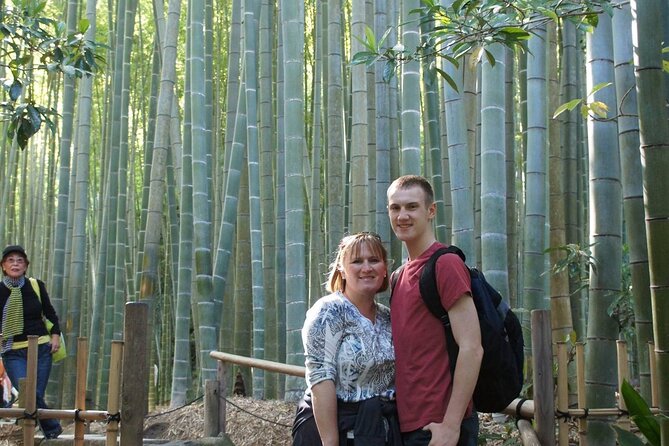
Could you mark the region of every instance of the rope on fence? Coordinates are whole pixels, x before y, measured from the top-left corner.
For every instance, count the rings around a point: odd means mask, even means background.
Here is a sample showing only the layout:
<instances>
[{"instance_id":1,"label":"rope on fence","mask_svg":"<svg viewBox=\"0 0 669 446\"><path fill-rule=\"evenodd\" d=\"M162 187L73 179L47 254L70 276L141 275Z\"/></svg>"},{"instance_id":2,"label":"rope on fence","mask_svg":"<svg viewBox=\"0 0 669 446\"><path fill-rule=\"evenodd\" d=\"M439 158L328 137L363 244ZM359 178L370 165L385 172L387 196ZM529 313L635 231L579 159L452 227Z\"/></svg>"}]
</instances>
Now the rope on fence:
<instances>
[{"instance_id":1,"label":"rope on fence","mask_svg":"<svg viewBox=\"0 0 669 446\"><path fill-rule=\"evenodd\" d=\"M226 398L224 398L226 402L233 406L240 411L248 414L256 418L269 423L279 426L283 427L292 428L292 426L281 423L267 419L242 408Z\"/></svg>"},{"instance_id":2,"label":"rope on fence","mask_svg":"<svg viewBox=\"0 0 669 446\"><path fill-rule=\"evenodd\" d=\"M33 420L37 420L37 408L34 412L30 413L24 410L23 412L23 416L16 419L19 420L28 419Z\"/></svg>"},{"instance_id":3,"label":"rope on fence","mask_svg":"<svg viewBox=\"0 0 669 446\"><path fill-rule=\"evenodd\" d=\"M226 402L238 410L263 421L279 426L284 427L290 428L293 426L273 421L253 413L241 407L233 402L227 398L223 398ZM169 414L178 411L187 407L202 399L205 396L201 395L193 400L179 407L155 414L145 416L145 419L155 418ZM112 415L109 415L108 422L113 421L111 419ZM116 421L120 421L120 414L119 412L118 417Z\"/></svg>"},{"instance_id":4,"label":"rope on fence","mask_svg":"<svg viewBox=\"0 0 669 446\"><path fill-rule=\"evenodd\" d=\"M524 417L521 412L522 405L527 401L529 400L525 398L520 398L517 403L515 409L515 416L517 420L526 419L532 419L530 418Z\"/></svg>"},{"instance_id":5,"label":"rope on fence","mask_svg":"<svg viewBox=\"0 0 669 446\"><path fill-rule=\"evenodd\" d=\"M119 412L114 413L116 414L108 414L106 421L107 425L108 424L112 422L120 422L121 420L121 413Z\"/></svg>"},{"instance_id":6,"label":"rope on fence","mask_svg":"<svg viewBox=\"0 0 669 446\"><path fill-rule=\"evenodd\" d=\"M191 405L200 400L203 399L204 395L200 395L191 401L179 407L155 414L145 416L145 419L149 419L158 417L166 415L180 410Z\"/></svg>"},{"instance_id":7,"label":"rope on fence","mask_svg":"<svg viewBox=\"0 0 669 446\"><path fill-rule=\"evenodd\" d=\"M617 419L629 417L629 411L621 407L605 408L597 408L591 409L581 407L577 408L571 408L566 411L562 411L558 409L555 410L555 417L559 420L566 422L573 419L586 419L592 417L598 418L599 417L616 417ZM650 413L656 413L658 409L652 408Z\"/></svg>"},{"instance_id":8,"label":"rope on fence","mask_svg":"<svg viewBox=\"0 0 669 446\"><path fill-rule=\"evenodd\" d=\"M556 410L556 417L558 420L562 420L565 423L569 422L573 417L567 412L559 410Z\"/></svg>"}]
</instances>

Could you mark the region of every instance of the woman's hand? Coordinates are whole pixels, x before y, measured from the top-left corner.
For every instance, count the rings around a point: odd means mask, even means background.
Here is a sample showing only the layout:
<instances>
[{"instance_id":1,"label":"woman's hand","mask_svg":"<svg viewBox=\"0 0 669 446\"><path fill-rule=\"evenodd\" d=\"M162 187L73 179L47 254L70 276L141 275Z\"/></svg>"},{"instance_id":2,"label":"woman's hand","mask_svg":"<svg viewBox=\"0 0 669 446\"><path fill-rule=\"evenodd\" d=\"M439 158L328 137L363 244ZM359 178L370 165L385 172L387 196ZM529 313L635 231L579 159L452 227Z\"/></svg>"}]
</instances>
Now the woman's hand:
<instances>
[{"instance_id":1,"label":"woman's hand","mask_svg":"<svg viewBox=\"0 0 669 446\"><path fill-rule=\"evenodd\" d=\"M60 349L60 335L58 334L52 334L50 343L51 345L51 352L52 354L56 352Z\"/></svg>"}]
</instances>

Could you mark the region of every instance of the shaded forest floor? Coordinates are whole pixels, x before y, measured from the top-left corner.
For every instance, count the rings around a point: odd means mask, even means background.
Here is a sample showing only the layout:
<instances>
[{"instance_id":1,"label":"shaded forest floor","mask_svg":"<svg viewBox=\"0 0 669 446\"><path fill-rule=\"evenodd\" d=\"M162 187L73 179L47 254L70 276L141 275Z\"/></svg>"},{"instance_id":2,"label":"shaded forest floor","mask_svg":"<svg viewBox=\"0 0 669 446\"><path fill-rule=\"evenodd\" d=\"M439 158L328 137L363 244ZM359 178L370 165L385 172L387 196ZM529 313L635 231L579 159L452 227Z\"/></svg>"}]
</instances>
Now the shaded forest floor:
<instances>
[{"instance_id":1,"label":"shaded forest floor","mask_svg":"<svg viewBox=\"0 0 669 446\"><path fill-rule=\"evenodd\" d=\"M236 446L291 446L291 427L295 411L295 403L273 400L257 400L241 397L230 397L227 412L227 434ZM144 438L178 440L185 440L202 438L204 428L204 406L201 400L188 406L174 410L162 408L153 412L146 417ZM490 445L511 445L520 444L517 430L512 421L502 423L494 422L489 414L480 414L480 443ZM1 424L0 429L0 446L22 446L22 434L20 428L13 424ZM93 423L88 427L91 432L104 432L105 423ZM65 433L71 433L72 427L65 426Z\"/></svg>"}]
</instances>

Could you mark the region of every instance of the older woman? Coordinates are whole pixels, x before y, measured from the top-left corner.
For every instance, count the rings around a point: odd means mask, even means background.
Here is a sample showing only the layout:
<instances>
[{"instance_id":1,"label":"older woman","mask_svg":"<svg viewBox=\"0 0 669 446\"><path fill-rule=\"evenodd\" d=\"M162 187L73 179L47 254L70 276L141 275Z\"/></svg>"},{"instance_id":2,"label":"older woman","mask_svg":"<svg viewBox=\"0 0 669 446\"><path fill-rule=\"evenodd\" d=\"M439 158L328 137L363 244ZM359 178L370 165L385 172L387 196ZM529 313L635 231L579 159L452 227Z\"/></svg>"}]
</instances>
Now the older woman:
<instances>
[{"instance_id":1,"label":"older woman","mask_svg":"<svg viewBox=\"0 0 669 446\"><path fill-rule=\"evenodd\" d=\"M52 364L52 354L60 349L60 331L58 319L43 282L37 280L35 284L25 275L30 262L24 248L18 245L10 245L4 249L0 263L4 275L0 289L0 307L2 314L0 329L2 336L1 354L6 371L13 386L18 386L19 380L27 376L27 335L38 335L38 355L36 401L38 408L48 408L44 399L47 384ZM57 438L63 431L57 419L40 419L39 424L46 438ZM54 323L49 333L45 324L45 318Z\"/></svg>"},{"instance_id":2,"label":"older woman","mask_svg":"<svg viewBox=\"0 0 669 446\"><path fill-rule=\"evenodd\" d=\"M307 388L304 399L300 403L293 429L293 442L294 446L313 445L335 446L344 445L401 445L394 401L394 353L390 330L390 313L388 308L376 302L375 296L388 288L387 253L379 237L373 233L364 232L345 237L341 240L335 260L332 264L326 289L331 293L319 299L307 313L302 332L305 354Z\"/></svg>"}]
</instances>

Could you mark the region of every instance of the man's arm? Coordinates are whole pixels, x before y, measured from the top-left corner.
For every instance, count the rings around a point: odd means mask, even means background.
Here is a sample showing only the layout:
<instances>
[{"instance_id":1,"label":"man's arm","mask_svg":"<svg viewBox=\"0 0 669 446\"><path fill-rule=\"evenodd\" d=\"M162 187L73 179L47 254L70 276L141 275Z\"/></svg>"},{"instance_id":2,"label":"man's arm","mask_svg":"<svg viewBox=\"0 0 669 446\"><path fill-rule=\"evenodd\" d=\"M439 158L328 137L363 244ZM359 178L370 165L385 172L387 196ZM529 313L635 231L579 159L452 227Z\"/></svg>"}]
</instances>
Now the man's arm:
<instances>
[{"instance_id":1,"label":"man's arm","mask_svg":"<svg viewBox=\"0 0 669 446\"><path fill-rule=\"evenodd\" d=\"M432 432L432 439L428 446L456 446L460 433L460 426L469 404L477 381L483 353L477 312L472 297L467 294L459 298L448 312L454 338L459 347L459 351L452 383L453 389L442 423L430 423L426 428Z\"/></svg>"}]
</instances>

